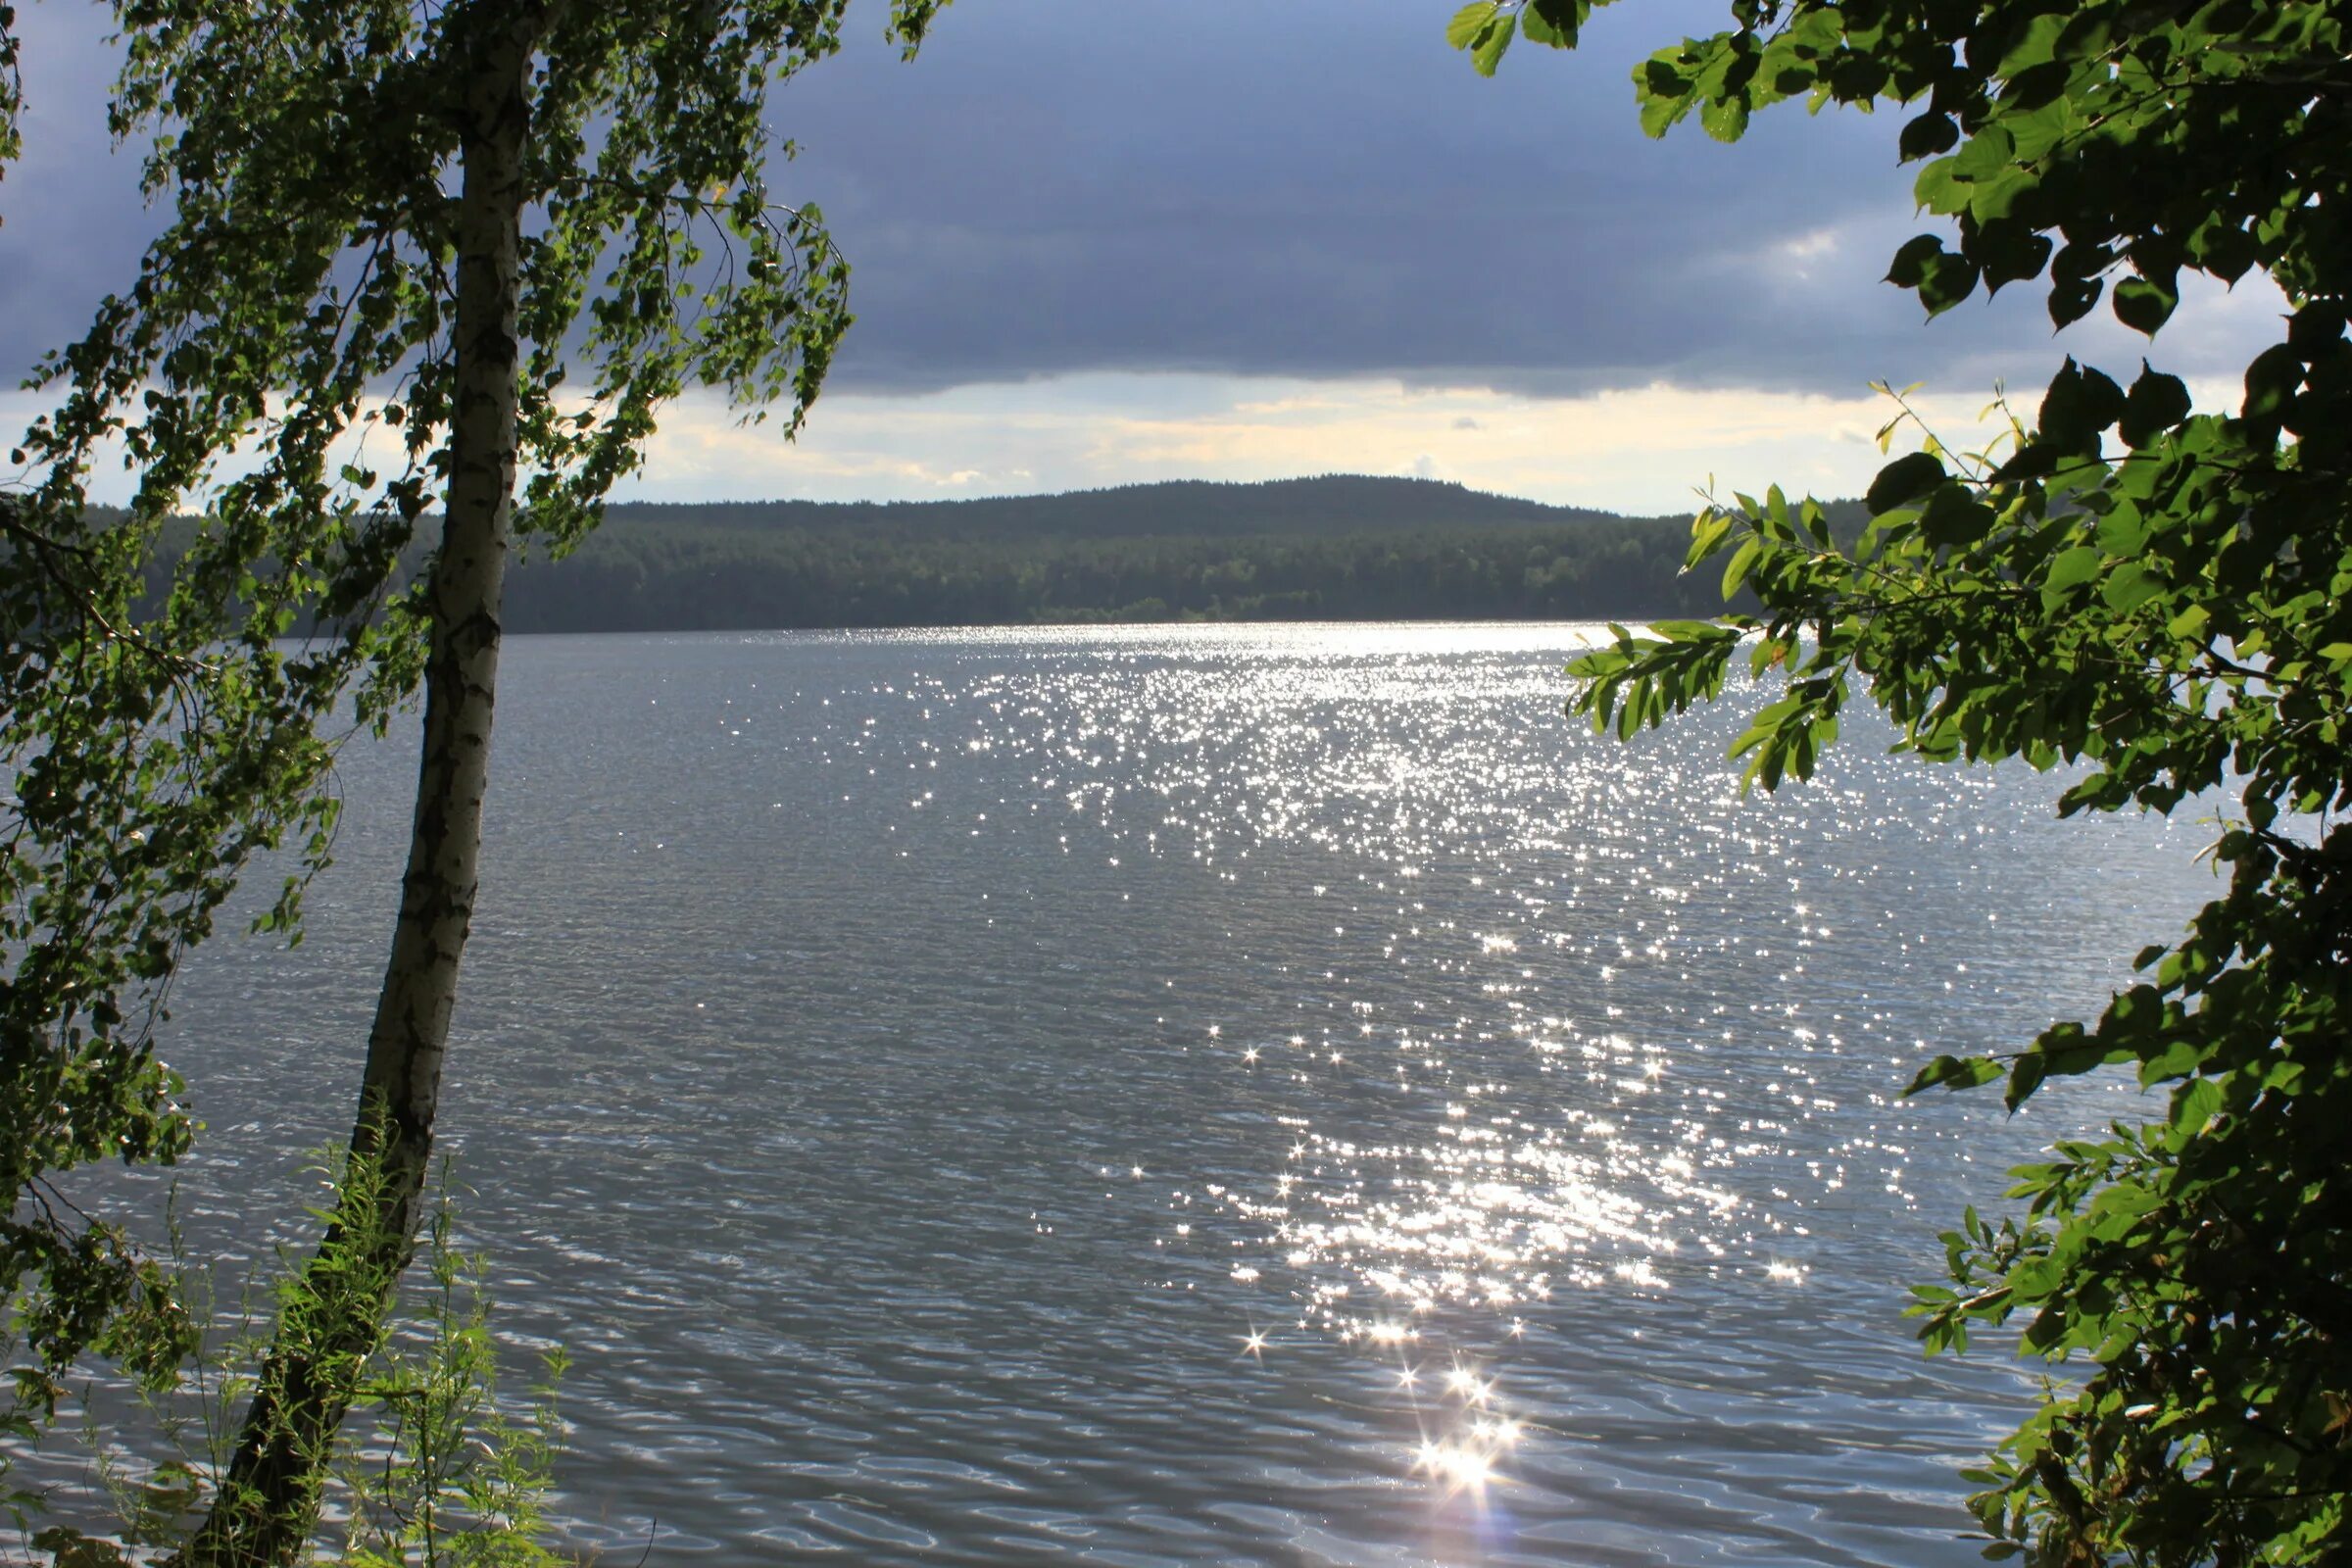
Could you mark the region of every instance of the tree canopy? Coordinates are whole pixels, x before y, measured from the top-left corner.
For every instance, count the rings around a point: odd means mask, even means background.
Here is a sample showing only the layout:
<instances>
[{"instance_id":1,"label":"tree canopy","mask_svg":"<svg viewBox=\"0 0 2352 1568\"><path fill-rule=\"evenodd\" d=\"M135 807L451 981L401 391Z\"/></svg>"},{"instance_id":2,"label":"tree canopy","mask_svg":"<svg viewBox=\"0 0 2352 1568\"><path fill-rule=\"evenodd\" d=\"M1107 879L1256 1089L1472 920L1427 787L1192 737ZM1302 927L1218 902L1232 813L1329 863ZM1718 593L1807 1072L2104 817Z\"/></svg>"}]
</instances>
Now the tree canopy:
<instances>
[{"instance_id":1,"label":"tree canopy","mask_svg":"<svg viewBox=\"0 0 2352 1568\"><path fill-rule=\"evenodd\" d=\"M105 298L88 332L36 368L59 402L16 443L0 513L0 766L12 789L0 814L0 1156L13 1212L0 1229L0 1286L29 1333L32 1414L54 1403L63 1367L89 1347L168 1369L190 1333L163 1273L55 1185L61 1172L105 1157L171 1160L192 1132L156 1043L170 978L258 852L294 841L298 865L263 924L292 931L304 883L329 853L335 807L323 788L346 700L374 728L421 687L426 709L415 845L352 1149L372 1178L365 1214L347 1200L312 1272L311 1310L285 1324L197 1561L278 1562L298 1549L317 1503L317 1470L414 1242L451 1001L470 911L509 537L561 554L592 523L605 493L634 467L664 401L699 383L796 426L847 323L847 267L813 208L779 205L768 184L770 89L840 47L845 0L741 0L727 4L354 0L252 8L196 0L119 0L122 67L108 108L117 137L144 140L144 189L167 219L124 291ZM13 13L0 6L0 159L14 153L23 92ZM126 513L86 506L92 468L122 460L135 476ZM405 587L396 567L430 506L445 518L429 570ZM893 0L887 27L910 51L942 0ZM197 517L160 589L148 577L166 525Z\"/></svg>"},{"instance_id":2,"label":"tree canopy","mask_svg":"<svg viewBox=\"0 0 2352 1568\"><path fill-rule=\"evenodd\" d=\"M1755 784L1806 776L1857 688L1884 709L1920 758L2073 766L2060 810L2223 808L2213 856L2227 882L2179 942L2137 955L2142 975L2091 1022L2060 1022L2018 1051L1933 1063L1912 1088L2000 1086L2013 1108L2054 1076L2122 1067L2166 1097L2152 1118L2067 1140L2015 1176L2020 1210L1994 1221L1970 1211L1946 1238L1950 1280L1918 1292L1929 1347L1964 1348L1973 1327L2020 1326L2026 1350L2076 1366L1972 1477L1988 1552L2046 1564L2322 1562L2343 1550L2352 1473L2352 1185L2343 1154L2352 1106L2346 990L2352 983L2352 345L2345 336L2352 258L2352 36L2332 0L1738 0L1728 29L1658 51L1634 74L1639 115L1653 135L1691 118L1726 142L1772 103L1899 107L1920 207L1951 224L1901 246L1887 273L1936 317L1982 289L2036 287L2060 327L2099 307L2153 339L2176 310L2182 273L2271 278L2288 302L2278 340L2251 359L2233 412L2198 414L2181 379L2148 365L2110 372L2066 359L2034 411L1974 457L1934 440L1880 471L1859 538L1833 537L1814 503L1739 495L1699 514L1688 560L1757 595L1763 612L1631 631L1574 664L1576 708L1626 734L1721 694L1735 660L1782 685L1737 745ZM1515 36L1571 47L1592 8L1582 0L1479 1L1455 14L1449 36L1490 74Z\"/></svg>"}]
</instances>

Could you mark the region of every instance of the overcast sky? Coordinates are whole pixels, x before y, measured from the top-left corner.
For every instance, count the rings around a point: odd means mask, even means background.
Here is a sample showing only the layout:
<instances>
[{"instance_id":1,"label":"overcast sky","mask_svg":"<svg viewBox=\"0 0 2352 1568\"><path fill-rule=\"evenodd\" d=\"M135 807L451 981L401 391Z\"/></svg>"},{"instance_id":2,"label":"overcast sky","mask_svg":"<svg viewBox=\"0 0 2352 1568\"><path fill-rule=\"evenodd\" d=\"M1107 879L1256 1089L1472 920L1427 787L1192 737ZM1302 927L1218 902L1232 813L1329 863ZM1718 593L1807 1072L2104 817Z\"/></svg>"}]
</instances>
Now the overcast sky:
<instances>
[{"instance_id":1,"label":"overcast sky","mask_svg":"<svg viewBox=\"0 0 2352 1568\"><path fill-rule=\"evenodd\" d=\"M2145 345L2103 319L2053 339L2036 293L2017 290L1926 323L1911 297L1878 281L1895 245L1923 229L1892 150L1898 117L1774 111L1729 148L1687 126L1660 142L1640 135L1628 74L1637 59L1722 17L1722 0L1633 1L1596 14L1579 54L1516 46L1495 80L1479 79L1443 39L1446 0L959 0L912 65L879 43L880 4L851 8L852 48L776 95L776 128L804 150L774 180L786 199L818 201L854 266L858 326L797 446L691 400L666 419L639 495L700 497L921 498L1077 488L1169 477L1261 478L1335 470L1432 474L1512 494L1632 511L1680 511L1704 480L1852 493L1881 461L1869 439L1888 411L1865 383L1926 381L1925 409L1963 424L2004 379L2032 401L2065 351L2129 374ZM0 183L0 368L17 369L77 329L100 293L127 282L153 219L135 199L134 152L113 153L104 136L104 13L76 0L25 6L26 156ZM2277 296L2252 284L2193 294L2156 355L2214 403L2276 329ZM0 408L18 423L36 405L15 393Z\"/></svg>"}]
</instances>

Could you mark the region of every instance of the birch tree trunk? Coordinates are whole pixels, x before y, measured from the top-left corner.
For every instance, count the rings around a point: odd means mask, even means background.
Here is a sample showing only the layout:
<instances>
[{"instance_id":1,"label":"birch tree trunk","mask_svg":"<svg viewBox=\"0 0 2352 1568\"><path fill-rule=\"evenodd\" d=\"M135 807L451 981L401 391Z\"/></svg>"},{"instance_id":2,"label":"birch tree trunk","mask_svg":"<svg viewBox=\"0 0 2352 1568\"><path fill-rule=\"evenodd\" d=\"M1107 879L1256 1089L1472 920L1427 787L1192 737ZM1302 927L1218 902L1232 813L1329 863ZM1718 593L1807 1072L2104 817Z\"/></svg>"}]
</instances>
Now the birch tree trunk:
<instances>
[{"instance_id":1,"label":"birch tree trunk","mask_svg":"<svg viewBox=\"0 0 2352 1568\"><path fill-rule=\"evenodd\" d=\"M517 466L518 262L532 53L545 25L544 6L485 6L462 103L466 121L459 212L452 454L443 540L429 576L431 626L417 796L400 911L368 1045L349 1172L336 1214L278 1331L212 1510L179 1560L187 1568L269 1568L295 1560L316 1522L325 1462L416 1242L429 1165L449 1029L475 900L500 640L501 596Z\"/></svg>"}]
</instances>

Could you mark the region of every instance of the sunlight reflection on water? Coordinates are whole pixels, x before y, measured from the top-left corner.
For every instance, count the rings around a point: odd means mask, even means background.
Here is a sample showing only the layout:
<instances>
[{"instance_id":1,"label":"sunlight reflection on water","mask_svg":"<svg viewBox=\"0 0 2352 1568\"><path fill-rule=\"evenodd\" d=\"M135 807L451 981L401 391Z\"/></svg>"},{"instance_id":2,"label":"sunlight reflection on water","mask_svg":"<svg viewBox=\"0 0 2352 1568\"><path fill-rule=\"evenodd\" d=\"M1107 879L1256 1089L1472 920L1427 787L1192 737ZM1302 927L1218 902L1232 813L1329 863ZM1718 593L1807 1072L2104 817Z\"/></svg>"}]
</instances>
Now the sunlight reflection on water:
<instances>
[{"instance_id":1,"label":"sunlight reflection on water","mask_svg":"<svg viewBox=\"0 0 2352 1568\"><path fill-rule=\"evenodd\" d=\"M1939 1225L2070 1115L2106 1115L2118 1090L2084 1084L2012 1124L1991 1105L1894 1098L1927 1055L2018 1041L2061 1010L2094 1005L2124 954L2171 930L2201 893L2195 823L2054 824L2049 778L1914 767L1862 720L1812 785L1743 803L1723 753L1748 700L1621 748L1559 715L1574 627L1149 628L683 639L523 639L510 652L493 842L449 1111L514 1333L573 1348L580 1452L567 1470L577 1539L613 1550L854 1552L860 1561L1701 1562L1966 1562L1951 1467L2007 1419L2019 1381L1997 1362L1921 1363L1900 1325L1901 1286L1932 1271ZM216 958L182 990L189 1068L216 1122L196 1222L228 1225L289 1139L332 1133L344 1068L316 1042L354 1038L383 912L404 761L355 756L343 859L300 954Z\"/></svg>"}]
</instances>

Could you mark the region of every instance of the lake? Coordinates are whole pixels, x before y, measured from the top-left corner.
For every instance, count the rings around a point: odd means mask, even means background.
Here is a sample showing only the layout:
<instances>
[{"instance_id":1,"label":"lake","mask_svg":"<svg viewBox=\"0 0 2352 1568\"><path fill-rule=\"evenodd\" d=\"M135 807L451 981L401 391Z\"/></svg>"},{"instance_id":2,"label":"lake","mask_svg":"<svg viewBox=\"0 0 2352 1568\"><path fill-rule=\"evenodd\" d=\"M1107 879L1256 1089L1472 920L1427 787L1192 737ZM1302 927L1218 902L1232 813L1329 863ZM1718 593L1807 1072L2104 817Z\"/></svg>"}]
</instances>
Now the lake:
<instances>
[{"instance_id":1,"label":"lake","mask_svg":"<svg viewBox=\"0 0 2352 1568\"><path fill-rule=\"evenodd\" d=\"M1896 1098L1929 1055L2021 1043L2051 1018L2095 1009L2135 949L2171 936L2211 888L2196 821L2055 822L2059 779L2023 769L1933 769L1885 754L1891 735L1859 714L1813 783L1742 801L1726 752L1751 698L1622 747L1561 715L1572 626L1072 628L891 634L515 639L507 654L482 897L451 1058L444 1126L513 1344L569 1348L563 1511L573 1543L647 1560L1169 1564L1955 1564L1975 1562L1954 1470L2021 1417L2030 1381L1995 1353L1923 1360L1901 1314L1906 1285L1937 1276L1940 1231L2050 1136L2130 1110L2121 1085L2075 1083L2012 1121L1993 1096ZM210 1128L182 1176L197 1244L249 1250L307 1189L295 1150L342 1135L393 904L413 758L408 737L344 754L348 819L300 950L221 940L176 990L170 1050Z\"/></svg>"}]
</instances>

